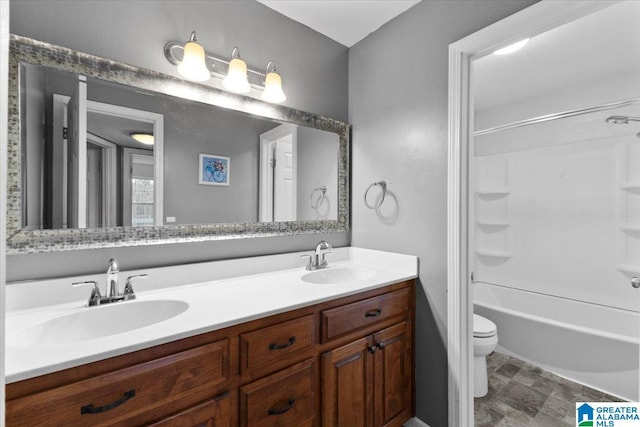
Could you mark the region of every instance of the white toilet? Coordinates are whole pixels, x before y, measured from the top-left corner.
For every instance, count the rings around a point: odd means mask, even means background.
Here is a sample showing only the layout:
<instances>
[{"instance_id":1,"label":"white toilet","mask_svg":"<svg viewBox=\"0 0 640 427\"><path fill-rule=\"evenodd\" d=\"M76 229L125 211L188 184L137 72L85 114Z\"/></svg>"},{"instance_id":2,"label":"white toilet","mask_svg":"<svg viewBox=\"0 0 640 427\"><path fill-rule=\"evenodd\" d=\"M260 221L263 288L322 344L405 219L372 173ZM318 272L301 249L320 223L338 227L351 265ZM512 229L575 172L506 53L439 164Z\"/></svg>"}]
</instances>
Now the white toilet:
<instances>
[{"instance_id":1,"label":"white toilet","mask_svg":"<svg viewBox=\"0 0 640 427\"><path fill-rule=\"evenodd\" d=\"M497 329L496 325L490 320L474 313L473 318L474 344L474 397L480 397L485 396L488 392L488 380L487 373L486 356L495 350L498 342Z\"/></svg>"}]
</instances>

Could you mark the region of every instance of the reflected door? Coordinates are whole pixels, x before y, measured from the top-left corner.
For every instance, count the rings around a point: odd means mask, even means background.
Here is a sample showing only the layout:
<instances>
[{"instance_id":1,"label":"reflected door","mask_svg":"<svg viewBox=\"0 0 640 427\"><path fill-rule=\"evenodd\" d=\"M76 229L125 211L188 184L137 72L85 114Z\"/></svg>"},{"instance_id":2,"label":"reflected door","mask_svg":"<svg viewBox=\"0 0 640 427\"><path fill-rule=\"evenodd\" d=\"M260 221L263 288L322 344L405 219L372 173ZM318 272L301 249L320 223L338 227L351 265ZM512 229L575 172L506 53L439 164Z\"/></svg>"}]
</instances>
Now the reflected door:
<instances>
[{"instance_id":1,"label":"reflected door","mask_svg":"<svg viewBox=\"0 0 640 427\"><path fill-rule=\"evenodd\" d=\"M293 136L290 134L276 140L274 148L275 152L274 177L274 221L292 221L296 220L296 198L294 169Z\"/></svg>"},{"instance_id":2,"label":"reflected door","mask_svg":"<svg viewBox=\"0 0 640 427\"><path fill-rule=\"evenodd\" d=\"M261 171L260 178L260 222L283 221L297 221L297 163L296 158L297 154L297 130L295 126L287 125L282 125L260 135L261 155L260 167Z\"/></svg>"}]
</instances>

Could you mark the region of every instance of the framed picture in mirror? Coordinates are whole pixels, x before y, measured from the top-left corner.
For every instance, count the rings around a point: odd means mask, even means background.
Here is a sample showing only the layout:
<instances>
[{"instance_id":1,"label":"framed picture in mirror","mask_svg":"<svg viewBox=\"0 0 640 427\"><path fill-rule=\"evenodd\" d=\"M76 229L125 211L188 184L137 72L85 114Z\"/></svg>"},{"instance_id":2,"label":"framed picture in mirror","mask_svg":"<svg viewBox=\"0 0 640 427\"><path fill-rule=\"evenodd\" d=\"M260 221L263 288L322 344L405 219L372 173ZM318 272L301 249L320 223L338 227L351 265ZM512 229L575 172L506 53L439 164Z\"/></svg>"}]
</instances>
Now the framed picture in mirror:
<instances>
[{"instance_id":1,"label":"framed picture in mirror","mask_svg":"<svg viewBox=\"0 0 640 427\"><path fill-rule=\"evenodd\" d=\"M222 186L229 186L230 168L230 159L229 157L217 155L200 153L199 156L199 184L203 185Z\"/></svg>"}]
</instances>

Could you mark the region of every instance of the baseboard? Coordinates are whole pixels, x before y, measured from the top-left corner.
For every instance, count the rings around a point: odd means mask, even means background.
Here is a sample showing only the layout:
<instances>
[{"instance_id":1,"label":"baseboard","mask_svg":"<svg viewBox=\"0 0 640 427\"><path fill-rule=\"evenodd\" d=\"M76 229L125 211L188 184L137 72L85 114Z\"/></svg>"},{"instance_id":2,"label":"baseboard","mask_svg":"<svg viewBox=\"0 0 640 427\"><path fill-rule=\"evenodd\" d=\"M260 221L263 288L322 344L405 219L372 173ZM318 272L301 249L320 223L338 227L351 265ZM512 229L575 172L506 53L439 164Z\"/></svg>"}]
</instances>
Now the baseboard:
<instances>
[{"instance_id":1,"label":"baseboard","mask_svg":"<svg viewBox=\"0 0 640 427\"><path fill-rule=\"evenodd\" d=\"M410 419L404 424L404 427L430 427L430 426L422 421L418 418L414 417Z\"/></svg>"}]
</instances>

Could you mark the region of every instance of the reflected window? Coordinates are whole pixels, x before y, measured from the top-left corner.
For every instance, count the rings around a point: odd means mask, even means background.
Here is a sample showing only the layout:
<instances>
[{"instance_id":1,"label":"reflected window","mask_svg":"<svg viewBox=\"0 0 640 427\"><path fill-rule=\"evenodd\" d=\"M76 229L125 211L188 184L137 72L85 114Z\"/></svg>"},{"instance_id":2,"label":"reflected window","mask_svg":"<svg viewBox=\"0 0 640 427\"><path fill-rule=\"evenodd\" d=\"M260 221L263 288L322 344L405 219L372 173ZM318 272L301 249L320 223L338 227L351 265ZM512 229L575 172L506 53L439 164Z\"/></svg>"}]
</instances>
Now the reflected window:
<instances>
[{"instance_id":1,"label":"reflected window","mask_svg":"<svg viewBox=\"0 0 640 427\"><path fill-rule=\"evenodd\" d=\"M154 183L153 179L133 178L131 180L132 197L131 210L132 226L150 226L154 225Z\"/></svg>"}]
</instances>

